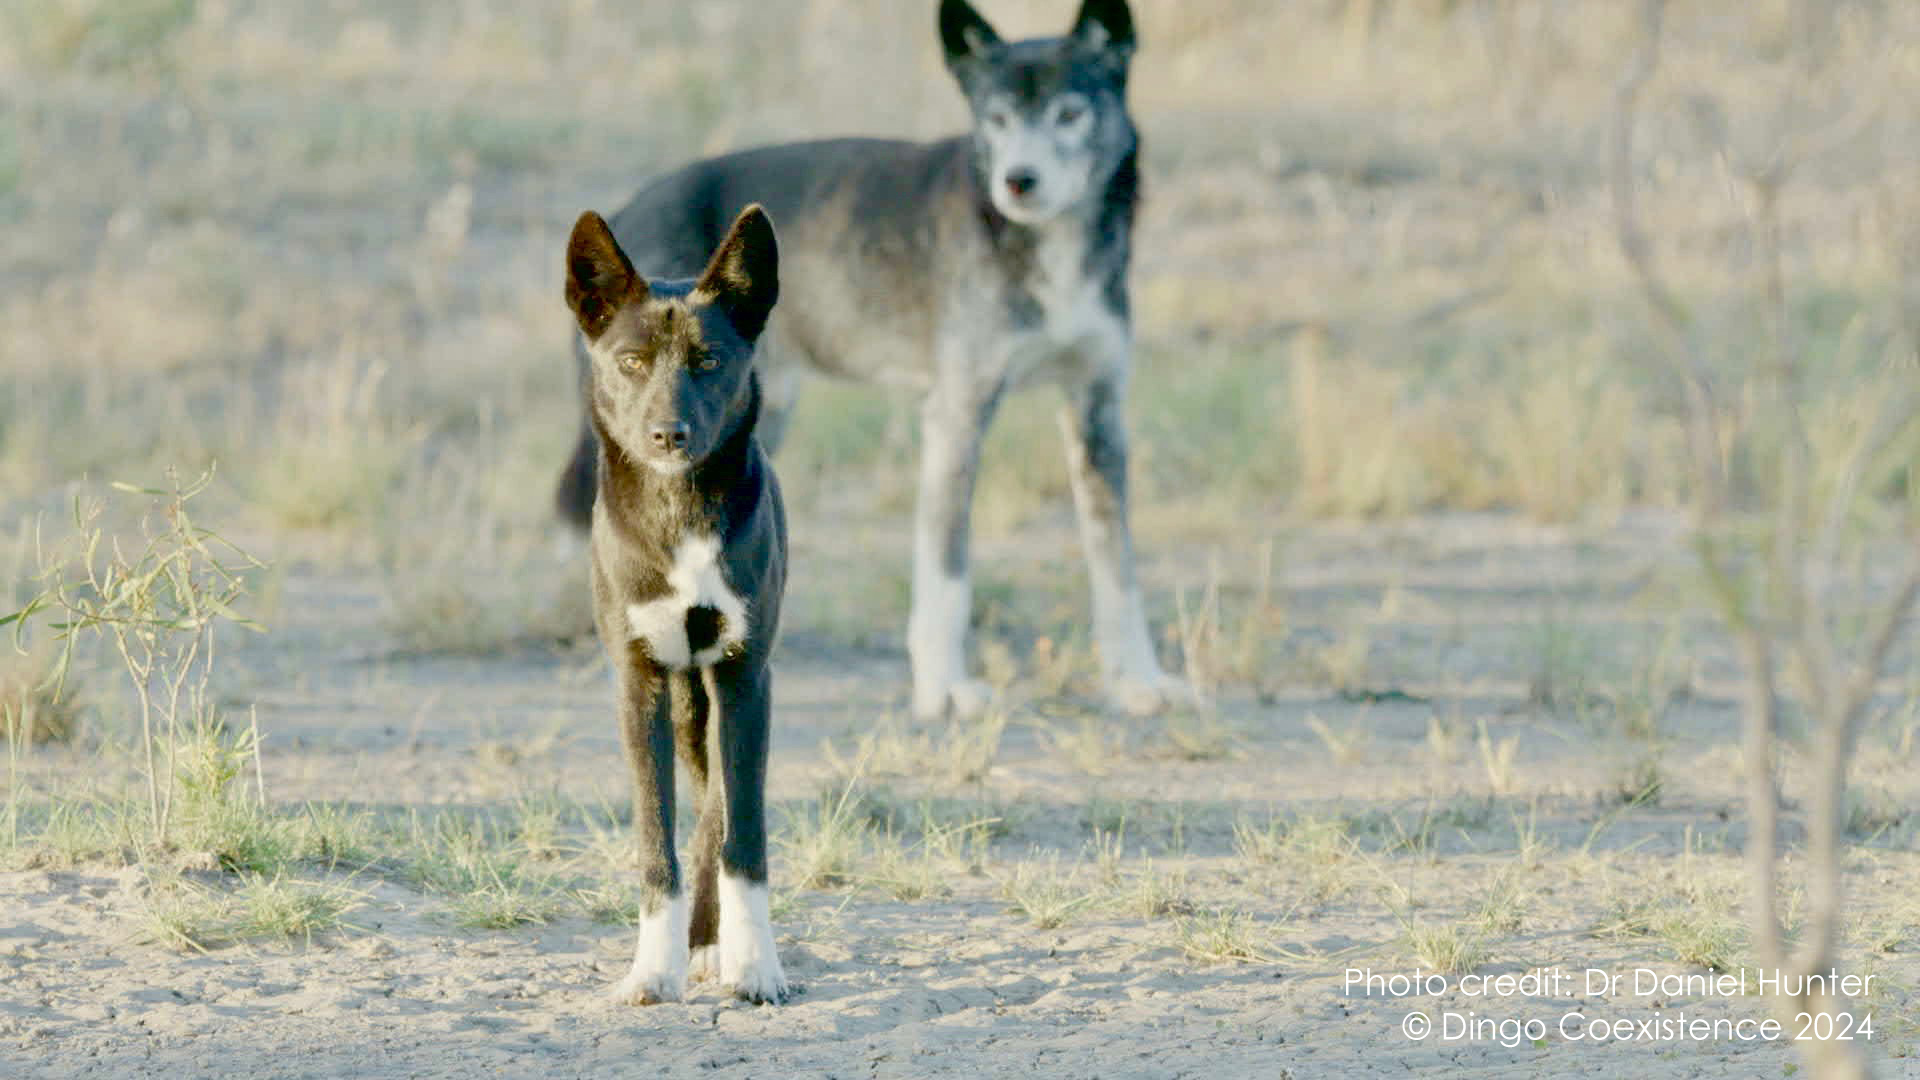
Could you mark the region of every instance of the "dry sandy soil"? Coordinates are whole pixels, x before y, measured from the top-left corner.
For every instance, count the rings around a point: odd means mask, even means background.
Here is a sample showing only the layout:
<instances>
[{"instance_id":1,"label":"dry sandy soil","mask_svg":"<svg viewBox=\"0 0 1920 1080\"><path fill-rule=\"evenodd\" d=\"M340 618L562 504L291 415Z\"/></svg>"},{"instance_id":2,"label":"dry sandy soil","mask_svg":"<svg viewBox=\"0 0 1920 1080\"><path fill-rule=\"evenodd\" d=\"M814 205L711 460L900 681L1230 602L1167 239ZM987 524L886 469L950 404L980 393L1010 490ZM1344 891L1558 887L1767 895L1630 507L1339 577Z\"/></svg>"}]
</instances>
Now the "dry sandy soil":
<instances>
[{"instance_id":1,"label":"dry sandy soil","mask_svg":"<svg viewBox=\"0 0 1920 1080\"><path fill-rule=\"evenodd\" d=\"M442 897L417 892L375 871L351 877L360 895L343 928L308 944L253 943L186 952L143 937L147 870L96 863L7 872L0 1026L11 1075L465 1076L478 1074L817 1075L1301 1076L1394 1075L1784 1076L1793 1058L1784 1043L1696 1040L1597 1046L1560 1037L1559 1018L1762 1017L1758 1000L1710 993L1588 994L1583 971L1702 973L1675 958L1694 937L1685 928L1620 928L1623 911L1676 912L1732 893L1740 825L1723 663L1703 646L1659 726L1659 794L1628 807L1619 793L1634 743L1613 731L1613 704L1583 716L1543 701L1542 678L1601 668L1645 626L1648 586L1675 557L1660 521L1584 536L1481 516L1358 530L1329 527L1292 531L1276 579L1290 642L1342 640L1363 626L1372 645L1340 693L1277 677L1262 692L1226 691L1201 746L1169 741L1195 720L1125 722L1091 711L1071 693L1024 701L1025 677L1009 684L1011 719L981 776L945 779L947 731L920 745L899 721L906 676L897 648L847 649L800 628L783 646L772 796L797 808L841 782L862 734L891 733L863 772L863 813L878 817L932 795L1005 821L979 859L938 862L936 894L903 902L858 877L881 872L865 856L839 889L778 891L782 957L803 992L787 1007L746 1007L699 986L688 1003L640 1010L610 1005L601 995L627 963L631 930L572 914L512 931L460 930ZM579 802L622 799L605 668L592 649L535 650L471 660L412 656L379 647L378 600L364 583L294 572L273 635L239 659L268 737L265 784L276 800L444 813L543 792ZM1876 1045L1901 1056L1914 1052L1914 856L1910 823L1901 842L1880 835L1854 855L1849 882L1859 922L1848 962L1875 979ZM1527 996L1442 993L1369 997L1344 985L1350 967L1385 975L1430 970L1410 935L1455 926L1479 944L1469 970L1482 976L1561 968L1569 981ZM1398 1026L1413 1010L1548 1023L1545 1040L1410 1041ZM1088 902L1049 930L1012 911L1002 882L1025 868L1062 875ZM1066 521L984 554L1007 578L1051 573L1071 549ZM1219 910L1240 913L1250 959L1212 961L1182 928ZM1917 796L1911 762L1871 749L1861 782L1908 806ZM1262 849L1235 839L1234 823L1263 826L1278 814L1299 838L1324 825L1343 839ZM804 541L799 566L817 573L859 554L829 551ZM1120 858L1101 860L1096 828L1121 831ZM53 774L89 768L54 751L36 763ZM1150 563L1156 583L1180 573L1170 554ZM1167 893L1157 907L1140 899L1157 880Z\"/></svg>"}]
</instances>

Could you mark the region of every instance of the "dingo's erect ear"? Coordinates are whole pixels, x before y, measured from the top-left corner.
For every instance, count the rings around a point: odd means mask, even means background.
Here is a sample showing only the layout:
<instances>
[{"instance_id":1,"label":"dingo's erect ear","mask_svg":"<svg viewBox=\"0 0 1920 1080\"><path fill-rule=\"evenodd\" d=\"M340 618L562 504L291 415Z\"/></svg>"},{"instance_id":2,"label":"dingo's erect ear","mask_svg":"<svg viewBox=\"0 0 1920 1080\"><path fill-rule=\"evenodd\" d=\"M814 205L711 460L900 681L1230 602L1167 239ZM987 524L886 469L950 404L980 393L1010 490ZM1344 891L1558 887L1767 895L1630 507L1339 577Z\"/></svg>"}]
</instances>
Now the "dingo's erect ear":
<instances>
[{"instance_id":1,"label":"dingo's erect ear","mask_svg":"<svg viewBox=\"0 0 1920 1080\"><path fill-rule=\"evenodd\" d=\"M754 341L764 328L779 295L777 240L771 220L758 203L747 206L734 222L695 286L694 299L708 301L722 310L745 340Z\"/></svg>"},{"instance_id":2,"label":"dingo's erect ear","mask_svg":"<svg viewBox=\"0 0 1920 1080\"><path fill-rule=\"evenodd\" d=\"M1124 63L1133 53L1137 44L1133 20L1126 0L1084 0L1071 33L1072 37L1090 49L1112 56Z\"/></svg>"},{"instance_id":3,"label":"dingo's erect ear","mask_svg":"<svg viewBox=\"0 0 1920 1080\"><path fill-rule=\"evenodd\" d=\"M973 65L990 57L1001 45L1001 39L991 26L966 0L943 0L938 15L940 35L949 69L964 82Z\"/></svg>"},{"instance_id":4,"label":"dingo's erect ear","mask_svg":"<svg viewBox=\"0 0 1920 1080\"><path fill-rule=\"evenodd\" d=\"M590 341L598 339L621 307L645 301L649 291L647 283L636 271L599 214L587 210L577 221L568 243L566 298L581 330Z\"/></svg>"}]
</instances>

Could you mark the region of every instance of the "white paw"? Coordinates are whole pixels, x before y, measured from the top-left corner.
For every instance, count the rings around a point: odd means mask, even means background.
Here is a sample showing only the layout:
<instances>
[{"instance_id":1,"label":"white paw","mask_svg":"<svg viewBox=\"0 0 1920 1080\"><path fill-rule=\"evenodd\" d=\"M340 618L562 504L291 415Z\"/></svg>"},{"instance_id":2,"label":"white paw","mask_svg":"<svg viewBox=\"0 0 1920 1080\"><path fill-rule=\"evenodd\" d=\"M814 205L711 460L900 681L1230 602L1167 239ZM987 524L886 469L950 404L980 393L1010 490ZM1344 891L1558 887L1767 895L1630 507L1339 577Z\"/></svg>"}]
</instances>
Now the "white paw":
<instances>
[{"instance_id":1,"label":"white paw","mask_svg":"<svg viewBox=\"0 0 1920 1080\"><path fill-rule=\"evenodd\" d=\"M977 679L961 679L943 686L915 687L914 712L917 719L924 721L937 721L949 717L964 720L976 719L987 712L994 700L995 692L989 684Z\"/></svg>"},{"instance_id":2,"label":"white paw","mask_svg":"<svg viewBox=\"0 0 1920 1080\"><path fill-rule=\"evenodd\" d=\"M686 972L644 972L637 964L610 994L616 1004L640 1006L683 1001L685 997L686 985Z\"/></svg>"},{"instance_id":3,"label":"white paw","mask_svg":"<svg viewBox=\"0 0 1920 1080\"><path fill-rule=\"evenodd\" d=\"M740 970L733 972L721 980L727 991L737 998L755 1004L782 1004L790 998L790 988L776 954L770 954L766 957L743 963Z\"/></svg>"},{"instance_id":4,"label":"white paw","mask_svg":"<svg viewBox=\"0 0 1920 1080\"><path fill-rule=\"evenodd\" d=\"M734 996L753 1003L777 1004L788 1000L790 989L779 960L771 929L766 885L723 873L719 883L719 940L717 962L721 984Z\"/></svg>"},{"instance_id":5,"label":"white paw","mask_svg":"<svg viewBox=\"0 0 1920 1080\"><path fill-rule=\"evenodd\" d=\"M947 691L947 698L954 716L959 719L974 719L984 714L992 704L995 696L993 688L984 681L976 679L962 679L950 686Z\"/></svg>"},{"instance_id":6,"label":"white paw","mask_svg":"<svg viewBox=\"0 0 1920 1080\"><path fill-rule=\"evenodd\" d=\"M1171 709L1195 707L1199 702L1196 693L1185 680L1158 671L1138 675L1124 674L1108 677L1106 688L1107 697L1116 709L1133 716L1151 716Z\"/></svg>"},{"instance_id":7,"label":"white paw","mask_svg":"<svg viewBox=\"0 0 1920 1080\"><path fill-rule=\"evenodd\" d=\"M684 1000L689 965L688 930L689 911L684 895L676 895L657 905L656 910L641 917L633 965L627 976L613 989L612 996L617 1003L632 1005L646 1005Z\"/></svg>"}]
</instances>

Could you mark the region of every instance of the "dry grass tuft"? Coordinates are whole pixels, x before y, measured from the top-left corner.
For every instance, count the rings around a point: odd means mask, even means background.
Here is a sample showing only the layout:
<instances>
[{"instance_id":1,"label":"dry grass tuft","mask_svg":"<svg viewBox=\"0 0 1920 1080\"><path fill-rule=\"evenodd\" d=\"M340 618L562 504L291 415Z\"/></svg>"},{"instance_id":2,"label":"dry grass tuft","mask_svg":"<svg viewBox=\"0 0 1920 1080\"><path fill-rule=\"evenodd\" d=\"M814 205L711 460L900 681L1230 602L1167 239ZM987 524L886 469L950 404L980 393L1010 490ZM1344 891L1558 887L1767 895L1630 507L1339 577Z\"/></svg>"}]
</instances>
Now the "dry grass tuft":
<instances>
[{"instance_id":1,"label":"dry grass tuft","mask_svg":"<svg viewBox=\"0 0 1920 1080\"><path fill-rule=\"evenodd\" d=\"M1271 924L1263 925L1253 916L1237 910L1224 909L1201 912L1177 918L1174 924L1176 944L1187 958L1207 963L1279 963L1288 952L1275 942L1276 930Z\"/></svg>"},{"instance_id":2,"label":"dry grass tuft","mask_svg":"<svg viewBox=\"0 0 1920 1080\"><path fill-rule=\"evenodd\" d=\"M931 778L955 787L983 782L992 769L1011 715L1006 709L995 707L973 720L955 720L945 725L943 730L925 730L890 713L871 729L855 735L851 755L843 754L831 741L822 741L822 755L836 773L853 779L862 776Z\"/></svg>"},{"instance_id":3,"label":"dry grass tuft","mask_svg":"<svg viewBox=\"0 0 1920 1080\"><path fill-rule=\"evenodd\" d=\"M145 901L143 919L149 939L186 951L204 952L216 947L266 939L311 945L316 937L347 927L344 916L363 902L365 895L342 885L323 882L301 882L256 874L243 876L238 888L230 892L202 885L180 876L151 882Z\"/></svg>"},{"instance_id":4,"label":"dry grass tuft","mask_svg":"<svg viewBox=\"0 0 1920 1080\"><path fill-rule=\"evenodd\" d=\"M1676 961L1718 972L1737 969L1748 946L1749 936L1737 912L1736 890L1724 882L1705 877L1690 853L1683 857L1682 869L1673 883L1615 891L1609 898L1607 914L1589 930L1596 937L1620 939L1645 939L1658 945L1668 957Z\"/></svg>"},{"instance_id":5,"label":"dry grass tuft","mask_svg":"<svg viewBox=\"0 0 1920 1080\"><path fill-rule=\"evenodd\" d=\"M1471 971L1486 959L1487 954L1479 928L1460 924L1445 924L1437 925L1415 922L1404 923L1404 936L1406 947L1414 959L1425 968L1441 974L1457 974Z\"/></svg>"},{"instance_id":6,"label":"dry grass tuft","mask_svg":"<svg viewBox=\"0 0 1920 1080\"><path fill-rule=\"evenodd\" d=\"M1015 864L1011 871L999 879L1000 891L1010 912L1026 917L1036 928L1049 929L1061 927L1080 914L1104 902L1105 896L1082 879L1077 867L1063 872L1056 852L1043 862L1027 861Z\"/></svg>"},{"instance_id":7,"label":"dry grass tuft","mask_svg":"<svg viewBox=\"0 0 1920 1080\"><path fill-rule=\"evenodd\" d=\"M851 883L857 876L856 867L872 831L855 780L850 780L837 791L828 792L799 808L783 807L785 825L774 840L787 857L787 879L798 889L831 889Z\"/></svg>"}]
</instances>

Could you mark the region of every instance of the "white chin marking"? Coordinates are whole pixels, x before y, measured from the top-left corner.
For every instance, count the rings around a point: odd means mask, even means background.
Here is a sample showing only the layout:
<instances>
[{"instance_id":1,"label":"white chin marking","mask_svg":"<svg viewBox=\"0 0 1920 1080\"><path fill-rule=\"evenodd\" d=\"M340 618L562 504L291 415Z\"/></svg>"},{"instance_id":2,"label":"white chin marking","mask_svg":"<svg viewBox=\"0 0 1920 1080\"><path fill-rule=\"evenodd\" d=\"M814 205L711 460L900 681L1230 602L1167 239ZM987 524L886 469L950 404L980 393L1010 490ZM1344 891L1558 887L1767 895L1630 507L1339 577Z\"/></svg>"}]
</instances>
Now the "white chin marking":
<instances>
[{"instance_id":1,"label":"white chin marking","mask_svg":"<svg viewBox=\"0 0 1920 1080\"><path fill-rule=\"evenodd\" d=\"M719 915L718 974L724 987L736 997L755 1003L780 1003L788 997L789 989L776 949L771 928L767 887L764 883L752 883L740 876L724 873L720 876L718 889Z\"/></svg>"},{"instance_id":2,"label":"white chin marking","mask_svg":"<svg viewBox=\"0 0 1920 1080\"><path fill-rule=\"evenodd\" d=\"M747 626L746 603L727 585L719 563L720 543L715 537L689 534L681 539L674 552L674 562L667 574L668 593L644 602L629 604L626 611L630 639L644 641L653 660L666 667L679 669L714 664L743 641ZM723 621L717 640L697 653L692 651L686 632L686 612L694 606L708 606L720 612Z\"/></svg>"},{"instance_id":3,"label":"white chin marking","mask_svg":"<svg viewBox=\"0 0 1920 1080\"><path fill-rule=\"evenodd\" d=\"M689 909L682 892L669 898L641 917L633 965L629 973L615 988L612 995L619 1004L642 1005L678 1001L684 999L688 973L689 951Z\"/></svg>"},{"instance_id":4,"label":"white chin marking","mask_svg":"<svg viewBox=\"0 0 1920 1080\"><path fill-rule=\"evenodd\" d=\"M684 461L671 461L652 458L647 458L645 464L657 474L672 476L683 474L690 469L692 463Z\"/></svg>"},{"instance_id":5,"label":"white chin marking","mask_svg":"<svg viewBox=\"0 0 1920 1080\"><path fill-rule=\"evenodd\" d=\"M1018 202L996 195L993 201L997 209L1009 220L1017 224L1032 226L1044 224L1059 215L1060 208L1036 203Z\"/></svg>"}]
</instances>

